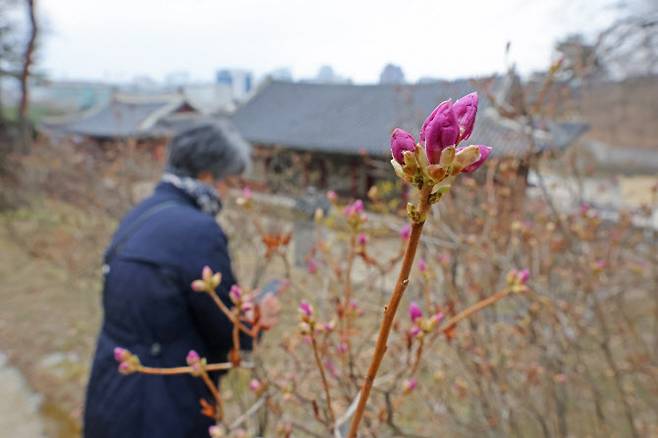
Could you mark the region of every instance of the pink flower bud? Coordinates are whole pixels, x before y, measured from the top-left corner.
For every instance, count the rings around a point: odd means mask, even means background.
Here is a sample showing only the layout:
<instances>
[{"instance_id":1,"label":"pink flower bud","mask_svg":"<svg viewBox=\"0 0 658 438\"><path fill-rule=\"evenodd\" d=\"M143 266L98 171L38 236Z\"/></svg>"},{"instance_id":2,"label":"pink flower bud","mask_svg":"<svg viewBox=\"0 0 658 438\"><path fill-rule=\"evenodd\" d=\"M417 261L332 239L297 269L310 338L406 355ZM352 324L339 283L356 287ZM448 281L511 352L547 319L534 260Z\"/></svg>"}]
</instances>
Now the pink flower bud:
<instances>
[{"instance_id":1,"label":"pink flower bud","mask_svg":"<svg viewBox=\"0 0 658 438\"><path fill-rule=\"evenodd\" d=\"M478 145L479 150L480 154L480 158L473 163L465 167L462 171L464 173L471 173L477 170L488 158L491 153L492 149L491 147L482 145ZM462 148L457 148L460 149Z\"/></svg>"},{"instance_id":2,"label":"pink flower bud","mask_svg":"<svg viewBox=\"0 0 658 438\"><path fill-rule=\"evenodd\" d=\"M190 350L187 355L186 357L186 361L189 366L199 363L200 359L201 359L199 355L196 351L192 350Z\"/></svg>"},{"instance_id":3,"label":"pink flower bud","mask_svg":"<svg viewBox=\"0 0 658 438\"><path fill-rule=\"evenodd\" d=\"M131 374L132 372L132 368L130 364L126 361L127 362L121 362L119 365L118 369L120 373L124 375Z\"/></svg>"},{"instance_id":4,"label":"pink flower bud","mask_svg":"<svg viewBox=\"0 0 658 438\"><path fill-rule=\"evenodd\" d=\"M415 325L414 325L410 328L409 332L409 336L412 338L413 338L417 337L421 332L421 328L419 326Z\"/></svg>"},{"instance_id":5,"label":"pink flower bud","mask_svg":"<svg viewBox=\"0 0 658 438\"><path fill-rule=\"evenodd\" d=\"M413 322L422 317L423 314L421 309L416 302L412 302L409 307L409 315L412 321Z\"/></svg>"},{"instance_id":6,"label":"pink flower bud","mask_svg":"<svg viewBox=\"0 0 658 438\"><path fill-rule=\"evenodd\" d=\"M209 436L212 438L222 438L225 436L220 426L216 425L213 425L209 427Z\"/></svg>"},{"instance_id":7,"label":"pink flower bud","mask_svg":"<svg viewBox=\"0 0 658 438\"><path fill-rule=\"evenodd\" d=\"M302 300L299 305L299 310L303 317L310 318L313 316L314 310L312 305L305 300Z\"/></svg>"},{"instance_id":8,"label":"pink flower bud","mask_svg":"<svg viewBox=\"0 0 658 438\"><path fill-rule=\"evenodd\" d=\"M194 291L198 292L202 292L206 291L206 283L202 280L196 280L192 282L191 287Z\"/></svg>"},{"instance_id":9,"label":"pink flower bud","mask_svg":"<svg viewBox=\"0 0 658 438\"><path fill-rule=\"evenodd\" d=\"M432 324L435 326L439 324L444 318L446 316L441 312L439 311L432 315Z\"/></svg>"},{"instance_id":10,"label":"pink flower bud","mask_svg":"<svg viewBox=\"0 0 658 438\"><path fill-rule=\"evenodd\" d=\"M408 394L415 390L417 386L417 381L416 379L412 377L412 378L405 380L403 384L403 393Z\"/></svg>"},{"instance_id":11,"label":"pink flower bud","mask_svg":"<svg viewBox=\"0 0 658 438\"><path fill-rule=\"evenodd\" d=\"M404 158L403 154L406 150L411 152L415 151L416 142L413 136L407 132L401 129L397 128L393 130L391 137L390 145L393 158L400 164L404 166Z\"/></svg>"},{"instance_id":12,"label":"pink flower bud","mask_svg":"<svg viewBox=\"0 0 658 438\"><path fill-rule=\"evenodd\" d=\"M457 119L460 129L460 133L459 142L469 138L472 132L476 117L478 105L478 96L476 92L473 92L457 100L453 106L453 110Z\"/></svg>"},{"instance_id":13,"label":"pink flower bud","mask_svg":"<svg viewBox=\"0 0 658 438\"><path fill-rule=\"evenodd\" d=\"M426 273L427 271L427 265L426 261L422 258L421 257L418 261L418 268L420 273Z\"/></svg>"},{"instance_id":14,"label":"pink flower bud","mask_svg":"<svg viewBox=\"0 0 658 438\"><path fill-rule=\"evenodd\" d=\"M600 259L598 260L596 260L593 265L595 270L602 271L606 268L607 264L608 263L604 260Z\"/></svg>"},{"instance_id":15,"label":"pink flower bud","mask_svg":"<svg viewBox=\"0 0 658 438\"><path fill-rule=\"evenodd\" d=\"M345 216L350 217L360 214L364 212L364 208L363 201L359 199L357 199L357 200L345 207L344 212Z\"/></svg>"},{"instance_id":16,"label":"pink flower bud","mask_svg":"<svg viewBox=\"0 0 658 438\"><path fill-rule=\"evenodd\" d=\"M332 321L322 324L322 326L321 326L323 330L324 331L328 333L333 331L335 328L335 321L332 320Z\"/></svg>"},{"instance_id":17,"label":"pink flower bud","mask_svg":"<svg viewBox=\"0 0 658 438\"><path fill-rule=\"evenodd\" d=\"M357 242L360 246L364 246L367 244L368 238L366 234L364 233L360 233L357 238Z\"/></svg>"},{"instance_id":18,"label":"pink flower bud","mask_svg":"<svg viewBox=\"0 0 658 438\"><path fill-rule=\"evenodd\" d=\"M249 200L253 197L253 193L250 187L249 186L245 186L242 191L242 196L245 200Z\"/></svg>"},{"instance_id":19,"label":"pink flower bud","mask_svg":"<svg viewBox=\"0 0 658 438\"><path fill-rule=\"evenodd\" d=\"M234 304L236 304L240 303L243 294L241 288L237 285L233 285L230 290L229 292L229 296L231 300Z\"/></svg>"},{"instance_id":20,"label":"pink flower bud","mask_svg":"<svg viewBox=\"0 0 658 438\"><path fill-rule=\"evenodd\" d=\"M348 347L347 343L343 341L344 342L340 342L337 346L336 349L339 354L343 354L347 352L348 351Z\"/></svg>"},{"instance_id":21,"label":"pink flower bud","mask_svg":"<svg viewBox=\"0 0 658 438\"><path fill-rule=\"evenodd\" d=\"M425 150L430 164L438 164L440 160L442 150L446 147L456 145L459 136L460 128L456 117L453 111L453 105L451 99L441 103L432 113L426 122L425 128L422 132L422 136L425 140Z\"/></svg>"},{"instance_id":22,"label":"pink flower bud","mask_svg":"<svg viewBox=\"0 0 658 438\"><path fill-rule=\"evenodd\" d=\"M517 279L520 284L524 285L528 282L529 278L529 270L527 269L523 269L517 273Z\"/></svg>"},{"instance_id":23,"label":"pink flower bud","mask_svg":"<svg viewBox=\"0 0 658 438\"><path fill-rule=\"evenodd\" d=\"M331 202L333 203L336 202L337 198L337 195L335 191L331 190L326 193L326 195L327 199Z\"/></svg>"},{"instance_id":24,"label":"pink flower bud","mask_svg":"<svg viewBox=\"0 0 658 438\"><path fill-rule=\"evenodd\" d=\"M352 314L356 316L361 316L363 313L363 311L358 304L356 300L352 299L349 304L349 309Z\"/></svg>"},{"instance_id":25,"label":"pink flower bud","mask_svg":"<svg viewBox=\"0 0 658 438\"><path fill-rule=\"evenodd\" d=\"M114 350L114 357L117 362L123 362L127 360L131 357L131 353L127 350L123 348L117 346Z\"/></svg>"},{"instance_id":26,"label":"pink flower bud","mask_svg":"<svg viewBox=\"0 0 658 438\"><path fill-rule=\"evenodd\" d=\"M259 393L263 388L263 384L257 379L255 378L250 381L249 386L250 390L256 393Z\"/></svg>"},{"instance_id":27,"label":"pink flower bud","mask_svg":"<svg viewBox=\"0 0 658 438\"><path fill-rule=\"evenodd\" d=\"M202 270L202 279L207 282L211 280L213 273L213 272L209 266L204 266Z\"/></svg>"},{"instance_id":28,"label":"pink flower bud","mask_svg":"<svg viewBox=\"0 0 658 438\"><path fill-rule=\"evenodd\" d=\"M410 238L411 232L411 225L408 223L406 223L400 230L400 235L401 239L406 240L408 240Z\"/></svg>"}]
</instances>

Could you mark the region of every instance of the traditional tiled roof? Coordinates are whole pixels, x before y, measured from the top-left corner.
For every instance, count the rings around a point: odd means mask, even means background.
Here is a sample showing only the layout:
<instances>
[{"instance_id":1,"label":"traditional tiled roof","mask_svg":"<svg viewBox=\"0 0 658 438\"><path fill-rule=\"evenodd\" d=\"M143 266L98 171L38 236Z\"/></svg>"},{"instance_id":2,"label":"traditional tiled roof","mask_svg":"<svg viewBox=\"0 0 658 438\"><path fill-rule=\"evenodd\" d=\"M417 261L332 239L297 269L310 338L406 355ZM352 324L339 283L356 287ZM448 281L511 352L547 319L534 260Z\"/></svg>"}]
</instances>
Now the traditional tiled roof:
<instances>
[{"instance_id":1,"label":"traditional tiled roof","mask_svg":"<svg viewBox=\"0 0 658 438\"><path fill-rule=\"evenodd\" d=\"M456 99L474 90L467 80L457 81L407 85L372 85L316 84L271 81L263 86L255 95L235 112L233 120L245 139L254 144L283 146L295 149L347 154L354 154L364 151L372 155L388 155L389 134L394 128L399 127L416 134L425 118L438 103L449 98ZM500 117L493 108L489 108L485 98L481 98L477 124L469 143L493 145L495 154L504 156L525 154L530 146L528 131L523 124ZM545 130L535 130L534 136L537 149L566 147L584 131L585 126L580 124L563 125L548 123Z\"/></svg>"},{"instance_id":2,"label":"traditional tiled roof","mask_svg":"<svg viewBox=\"0 0 658 438\"><path fill-rule=\"evenodd\" d=\"M56 135L76 135L101 139L136 138L151 137L159 133L154 129L160 120L173 114L180 110L194 111L181 95L137 96L116 95L112 96L109 102L80 114L57 118L50 118L43 121L41 128L45 132Z\"/></svg>"}]
</instances>

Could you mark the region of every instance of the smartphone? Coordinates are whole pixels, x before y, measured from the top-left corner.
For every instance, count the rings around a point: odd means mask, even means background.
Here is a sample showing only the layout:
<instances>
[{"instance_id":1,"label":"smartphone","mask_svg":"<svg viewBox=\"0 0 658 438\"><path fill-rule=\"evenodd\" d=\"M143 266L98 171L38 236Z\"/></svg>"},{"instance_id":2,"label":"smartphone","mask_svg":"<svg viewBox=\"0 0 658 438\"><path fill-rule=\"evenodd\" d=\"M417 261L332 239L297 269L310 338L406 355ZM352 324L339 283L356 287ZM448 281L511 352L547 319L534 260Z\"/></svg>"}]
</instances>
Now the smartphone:
<instances>
[{"instance_id":1,"label":"smartphone","mask_svg":"<svg viewBox=\"0 0 658 438\"><path fill-rule=\"evenodd\" d=\"M277 295L281 291L287 287L289 281L280 279L276 279L269 282L262 287L256 296L255 299L256 302L259 303L263 301L267 295L272 294Z\"/></svg>"}]
</instances>

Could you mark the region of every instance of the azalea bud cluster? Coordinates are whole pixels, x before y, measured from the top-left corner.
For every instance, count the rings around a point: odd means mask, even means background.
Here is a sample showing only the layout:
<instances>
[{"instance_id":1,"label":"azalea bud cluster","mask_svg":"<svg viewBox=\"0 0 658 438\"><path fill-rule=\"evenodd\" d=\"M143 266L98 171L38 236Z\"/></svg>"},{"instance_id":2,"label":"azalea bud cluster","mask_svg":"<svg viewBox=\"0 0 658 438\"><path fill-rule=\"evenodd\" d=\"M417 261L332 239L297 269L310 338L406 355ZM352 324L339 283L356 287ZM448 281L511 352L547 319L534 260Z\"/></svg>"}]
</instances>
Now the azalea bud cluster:
<instances>
[{"instance_id":1,"label":"azalea bud cluster","mask_svg":"<svg viewBox=\"0 0 658 438\"><path fill-rule=\"evenodd\" d=\"M140 369L141 365L139 358L128 350L117 346L114 350L114 356L115 360L119 363L118 371L122 374L127 375L136 372Z\"/></svg>"},{"instance_id":2,"label":"azalea bud cluster","mask_svg":"<svg viewBox=\"0 0 658 438\"><path fill-rule=\"evenodd\" d=\"M205 373L205 368L207 364L207 360L205 358L201 358L197 352L193 350L188 352L186 357L186 361L188 365L192 370L191 374L196 377L200 376L204 371Z\"/></svg>"},{"instance_id":3,"label":"azalea bud cluster","mask_svg":"<svg viewBox=\"0 0 658 438\"><path fill-rule=\"evenodd\" d=\"M524 292L528 289L526 285L529 279L529 269L518 270L514 269L508 273L506 278L507 284L511 291L517 293Z\"/></svg>"},{"instance_id":4,"label":"azalea bud cluster","mask_svg":"<svg viewBox=\"0 0 658 438\"><path fill-rule=\"evenodd\" d=\"M421 129L419 142L409 133L399 128L393 131L390 142L392 158L391 162L398 177L421 190L429 186L432 196L430 203L437 202L444 193L448 191L455 177L461 173L473 173L489 158L492 148L482 145L459 146L470 137L474 127L478 104L478 93L471 93L454 102L447 100L438 105L426 119ZM421 222L423 218L411 218Z\"/></svg>"},{"instance_id":5,"label":"azalea bud cluster","mask_svg":"<svg viewBox=\"0 0 658 438\"><path fill-rule=\"evenodd\" d=\"M222 277L220 272L214 273L209 266L205 266L202 271L202 279L197 279L192 282L191 287L194 291L199 292L210 292L215 291L220 284Z\"/></svg>"},{"instance_id":6,"label":"azalea bud cluster","mask_svg":"<svg viewBox=\"0 0 658 438\"><path fill-rule=\"evenodd\" d=\"M408 333L412 339L416 338L418 339L422 338L427 334L432 332L440 323L444 319L444 315L442 312L438 311L427 317L424 317L423 312L419 305L415 302L412 302L409 307L408 311L412 324L412 325Z\"/></svg>"}]
</instances>

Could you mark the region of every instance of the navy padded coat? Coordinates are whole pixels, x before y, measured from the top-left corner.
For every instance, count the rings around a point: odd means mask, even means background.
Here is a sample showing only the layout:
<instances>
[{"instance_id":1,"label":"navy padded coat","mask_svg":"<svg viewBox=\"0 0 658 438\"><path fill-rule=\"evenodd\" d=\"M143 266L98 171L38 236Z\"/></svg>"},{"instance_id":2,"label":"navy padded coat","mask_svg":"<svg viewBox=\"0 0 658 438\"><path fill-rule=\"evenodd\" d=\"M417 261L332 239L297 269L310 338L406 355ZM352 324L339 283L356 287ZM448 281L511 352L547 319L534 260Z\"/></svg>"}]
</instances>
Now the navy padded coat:
<instances>
[{"instance_id":1,"label":"navy padded coat","mask_svg":"<svg viewBox=\"0 0 658 438\"><path fill-rule=\"evenodd\" d=\"M235 283L227 246L227 238L213 217L200 211L191 197L170 183L160 183L152 195L126 215L114 236L107 255L102 302L104 313L86 396L84 419L84 438L104 438L207 437L212 420L201 415L199 400L203 397L212 404L212 397L200 379L185 375L161 376L134 374L126 376L119 374L112 350L119 345L137 355L144 366L161 367L184 366L187 352L193 349L210 362L224 362L231 347L232 324L207 294L192 291L190 283L200 277L203 266L207 265L223 276L218 292L220 297L229 307L228 289ZM243 336L240 348L250 349L251 341Z\"/></svg>"}]
</instances>

